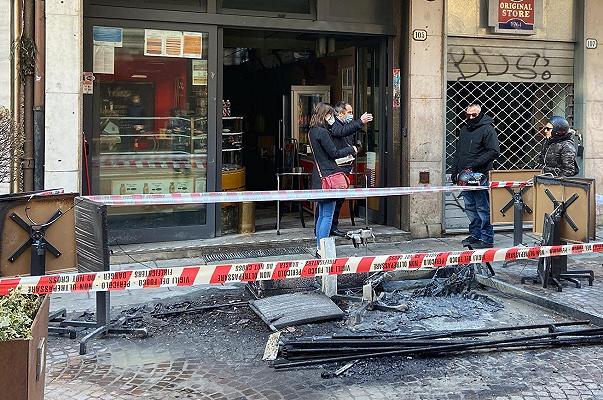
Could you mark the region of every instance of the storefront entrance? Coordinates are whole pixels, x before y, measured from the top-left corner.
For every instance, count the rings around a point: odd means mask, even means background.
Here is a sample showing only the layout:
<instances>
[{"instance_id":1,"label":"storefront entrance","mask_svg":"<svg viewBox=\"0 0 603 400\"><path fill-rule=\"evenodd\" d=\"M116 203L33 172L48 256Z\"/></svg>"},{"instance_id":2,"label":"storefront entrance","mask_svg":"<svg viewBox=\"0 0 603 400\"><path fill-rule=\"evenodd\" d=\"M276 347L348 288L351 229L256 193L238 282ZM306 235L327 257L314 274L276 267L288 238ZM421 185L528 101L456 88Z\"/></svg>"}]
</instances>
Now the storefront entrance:
<instances>
[{"instance_id":1,"label":"storefront entrance","mask_svg":"<svg viewBox=\"0 0 603 400\"><path fill-rule=\"evenodd\" d=\"M374 32L366 33L363 23L339 23L339 33L308 29L312 24L305 14L279 14L279 18L261 19L262 12L226 7L218 1L218 6L196 8L160 1L144 6L126 6L112 0L94 0L86 9L84 21L84 133L88 152L83 161L83 193L88 194L159 194L238 190L276 190L277 173L311 172L312 159L307 150L307 123L314 104L319 101L346 101L354 106L356 118L364 112L372 112L376 120L355 136L365 150L356 161L356 185L376 187L385 185L384 145L387 133L386 96L387 59L385 51L389 26L370 25ZM244 214L237 204L220 205L111 208L109 218L110 237L113 244L196 239L240 232ZM258 203L253 220L256 230L274 230L276 221L276 204ZM384 199L368 199L368 216L374 222L385 223ZM308 188L307 183L282 176L283 187ZM273 20L276 28L240 29L241 25L258 25ZM364 216L367 205L365 201L356 203L352 213ZM279 25L282 18L291 18L292 24L287 30ZM306 221L313 221L309 202L306 207ZM303 11L315 16L318 11L312 7ZM377 12L369 18L387 18ZM344 207L343 218L348 218L348 207ZM328 12L334 15L342 10L334 8ZM158 11L165 7L179 12Z\"/></svg>"},{"instance_id":2,"label":"storefront entrance","mask_svg":"<svg viewBox=\"0 0 603 400\"><path fill-rule=\"evenodd\" d=\"M223 84L222 95L224 103L222 138L222 190L237 190L244 186L245 190L275 190L280 183L280 189L308 189L313 161L307 138L308 126L313 106L322 100L333 104L344 100L353 106L356 119L364 112L374 113L375 121L356 133L353 141L362 144L363 150L355 160L351 180L358 186L378 187L382 185L383 173L382 151L384 118L381 87L383 62L380 58L382 39L369 39L358 36L252 30L223 29L224 52L222 80ZM276 203L256 203L255 230L271 230L275 229ZM245 217L235 203L222 208L222 234L236 233ZM313 221L312 204L283 204L279 212L298 220L300 206L306 211L305 221ZM379 199L369 199L369 217L372 222L384 223L383 202ZM350 218L350 212L361 218L365 218L365 200L342 207L342 219Z\"/></svg>"}]
</instances>

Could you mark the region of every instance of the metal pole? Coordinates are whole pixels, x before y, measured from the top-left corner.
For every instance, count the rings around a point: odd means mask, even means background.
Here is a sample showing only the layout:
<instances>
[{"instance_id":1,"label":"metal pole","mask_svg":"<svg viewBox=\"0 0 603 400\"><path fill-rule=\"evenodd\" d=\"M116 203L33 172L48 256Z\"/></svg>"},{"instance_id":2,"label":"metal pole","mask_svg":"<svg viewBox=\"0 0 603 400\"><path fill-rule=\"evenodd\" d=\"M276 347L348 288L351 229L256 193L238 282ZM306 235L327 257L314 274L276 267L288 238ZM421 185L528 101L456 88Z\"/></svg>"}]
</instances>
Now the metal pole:
<instances>
[{"instance_id":1,"label":"metal pole","mask_svg":"<svg viewBox=\"0 0 603 400\"><path fill-rule=\"evenodd\" d=\"M44 104L45 106L45 0L36 0L35 5L35 42L37 51L36 58L36 64L34 86L34 186L34 190L42 190L44 187L44 165L45 117Z\"/></svg>"},{"instance_id":2,"label":"metal pole","mask_svg":"<svg viewBox=\"0 0 603 400\"><path fill-rule=\"evenodd\" d=\"M276 231L277 235L280 235L280 202L278 199L276 204L277 210L277 216ZM280 191L280 175L277 171L276 180L277 178L277 191Z\"/></svg>"},{"instance_id":3,"label":"metal pole","mask_svg":"<svg viewBox=\"0 0 603 400\"><path fill-rule=\"evenodd\" d=\"M12 77L13 85L11 103L11 111L13 122L12 143L14 143L11 153L11 180L10 184L12 193L19 192L21 187L20 182L21 170L19 157L20 149L15 145L20 142L21 112L21 103L22 89L20 69L20 55L16 44L20 42L22 31L22 0L13 0L13 24L12 47L13 51L12 66Z\"/></svg>"},{"instance_id":4,"label":"metal pole","mask_svg":"<svg viewBox=\"0 0 603 400\"><path fill-rule=\"evenodd\" d=\"M34 97L34 72L25 74L24 81L24 107L23 111L24 137L23 174L23 185L24 191L32 191L34 187L33 183L34 169L34 123L33 119ZM35 5L34 0L25 0L23 14L23 36L29 42L34 43L35 31Z\"/></svg>"},{"instance_id":5,"label":"metal pole","mask_svg":"<svg viewBox=\"0 0 603 400\"><path fill-rule=\"evenodd\" d=\"M523 215L524 205L521 194L521 190L514 193L513 198L514 196L514 246L518 246L523 244Z\"/></svg>"},{"instance_id":6,"label":"metal pole","mask_svg":"<svg viewBox=\"0 0 603 400\"><path fill-rule=\"evenodd\" d=\"M319 252L322 259L332 259L336 258L335 237L328 237L320 240L320 248ZM337 295L337 275L324 275L321 280L321 290L326 296L331 297Z\"/></svg>"}]
</instances>

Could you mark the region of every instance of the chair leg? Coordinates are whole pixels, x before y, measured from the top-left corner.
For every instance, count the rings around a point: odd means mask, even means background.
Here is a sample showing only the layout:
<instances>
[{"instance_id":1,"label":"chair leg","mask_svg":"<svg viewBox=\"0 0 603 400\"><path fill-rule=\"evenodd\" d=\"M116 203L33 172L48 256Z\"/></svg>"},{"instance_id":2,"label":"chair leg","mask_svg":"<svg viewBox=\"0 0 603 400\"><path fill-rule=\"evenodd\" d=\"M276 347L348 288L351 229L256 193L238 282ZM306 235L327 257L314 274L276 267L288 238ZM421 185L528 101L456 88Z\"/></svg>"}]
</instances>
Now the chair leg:
<instances>
[{"instance_id":1,"label":"chair leg","mask_svg":"<svg viewBox=\"0 0 603 400\"><path fill-rule=\"evenodd\" d=\"M302 226L304 228L306 227L304 218L303 205L303 204L300 200L299 205L299 215Z\"/></svg>"},{"instance_id":2,"label":"chair leg","mask_svg":"<svg viewBox=\"0 0 603 400\"><path fill-rule=\"evenodd\" d=\"M354 202L355 204L355 200L348 200L348 204L349 208L351 222L352 226L356 226L355 221L355 208L353 204Z\"/></svg>"}]
</instances>

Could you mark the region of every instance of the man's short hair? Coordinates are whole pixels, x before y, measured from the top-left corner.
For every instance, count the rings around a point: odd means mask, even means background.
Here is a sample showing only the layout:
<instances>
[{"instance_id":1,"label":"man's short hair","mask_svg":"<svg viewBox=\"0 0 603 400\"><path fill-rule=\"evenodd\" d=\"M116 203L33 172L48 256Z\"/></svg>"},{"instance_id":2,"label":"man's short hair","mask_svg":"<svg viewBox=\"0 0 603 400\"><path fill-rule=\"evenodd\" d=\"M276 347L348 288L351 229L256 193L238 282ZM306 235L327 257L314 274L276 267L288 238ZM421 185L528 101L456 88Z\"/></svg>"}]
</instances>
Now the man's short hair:
<instances>
[{"instance_id":1,"label":"man's short hair","mask_svg":"<svg viewBox=\"0 0 603 400\"><path fill-rule=\"evenodd\" d=\"M469 105L466 108L466 110L472 108L477 108L481 113L481 105L479 104L473 103Z\"/></svg>"},{"instance_id":2,"label":"man's short hair","mask_svg":"<svg viewBox=\"0 0 603 400\"><path fill-rule=\"evenodd\" d=\"M335 102L334 109L337 114L340 114L345 111L348 104L348 103L344 101L340 101L336 103Z\"/></svg>"}]
</instances>

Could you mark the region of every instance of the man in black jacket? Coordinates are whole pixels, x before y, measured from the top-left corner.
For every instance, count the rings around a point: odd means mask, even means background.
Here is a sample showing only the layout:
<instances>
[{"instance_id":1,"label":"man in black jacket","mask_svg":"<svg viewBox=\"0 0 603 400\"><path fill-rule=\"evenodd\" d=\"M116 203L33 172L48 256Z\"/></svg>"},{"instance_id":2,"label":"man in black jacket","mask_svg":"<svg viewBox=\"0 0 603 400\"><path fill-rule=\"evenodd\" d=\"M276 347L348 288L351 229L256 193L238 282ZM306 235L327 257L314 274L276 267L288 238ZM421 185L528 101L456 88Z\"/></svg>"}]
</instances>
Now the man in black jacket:
<instances>
[{"instance_id":1,"label":"man in black jacket","mask_svg":"<svg viewBox=\"0 0 603 400\"><path fill-rule=\"evenodd\" d=\"M353 110L351 105L343 101L340 101L335 104L334 108L336 116L334 124L330 126L331 137L338 150L354 145L354 134L362 129L365 124L373 120L372 114L365 113L358 119L354 121ZM331 235L345 237L345 232L338 229L339 217L340 210L346 199L339 199L337 200L331 230ZM351 173L353 168L353 160L348 163L340 165L341 171L347 174Z\"/></svg>"},{"instance_id":2,"label":"man in black jacket","mask_svg":"<svg viewBox=\"0 0 603 400\"><path fill-rule=\"evenodd\" d=\"M540 165L544 173L549 173L556 177L571 177L577 175L579 171L578 165L576 161L577 152L575 144L572 137L573 133L568 122L564 117L556 115L552 117L544 128L544 132L546 139L543 145L540 157Z\"/></svg>"},{"instance_id":3,"label":"man in black jacket","mask_svg":"<svg viewBox=\"0 0 603 400\"><path fill-rule=\"evenodd\" d=\"M466 108L467 123L461 129L456 145L456 150L452 166L452 181L458 184L463 184L458 178L463 171L470 173L482 173L484 177L480 184L487 185L488 172L493 168L493 162L500 154L499 144L496 132L493 126L493 118L483 113L480 106L475 103ZM462 191L466 213L470 221L469 230L470 235L462 242L465 246L470 245L476 249L493 247L494 241L493 227L490 222L490 208L488 190Z\"/></svg>"}]
</instances>

